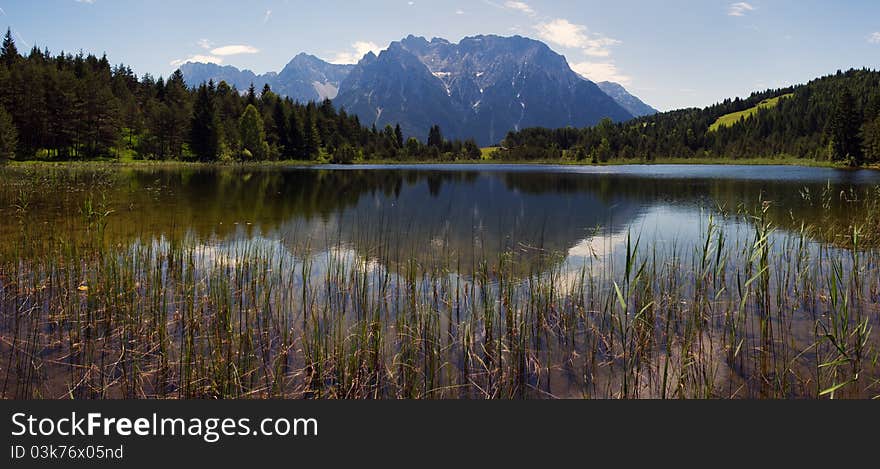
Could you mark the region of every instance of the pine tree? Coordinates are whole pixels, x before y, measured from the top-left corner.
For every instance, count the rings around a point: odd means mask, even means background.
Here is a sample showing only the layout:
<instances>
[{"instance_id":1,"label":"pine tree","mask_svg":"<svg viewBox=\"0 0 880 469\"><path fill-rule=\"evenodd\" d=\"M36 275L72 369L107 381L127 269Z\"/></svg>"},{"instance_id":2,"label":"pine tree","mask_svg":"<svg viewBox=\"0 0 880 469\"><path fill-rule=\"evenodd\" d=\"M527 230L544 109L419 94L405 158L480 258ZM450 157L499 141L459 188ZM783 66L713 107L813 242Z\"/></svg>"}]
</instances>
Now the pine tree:
<instances>
[{"instance_id":1,"label":"pine tree","mask_svg":"<svg viewBox=\"0 0 880 469\"><path fill-rule=\"evenodd\" d=\"M830 140L829 149L831 159L837 161L847 160L853 166L861 164L861 144L859 135L861 124L861 118L856 110L854 97L848 90L844 90L839 96L829 121L828 132Z\"/></svg>"},{"instance_id":2,"label":"pine tree","mask_svg":"<svg viewBox=\"0 0 880 469\"><path fill-rule=\"evenodd\" d=\"M290 112L287 126L288 136L287 156L297 159L302 157L305 146L305 139L303 133L303 126L299 119L297 110L295 108Z\"/></svg>"},{"instance_id":3,"label":"pine tree","mask_svg":"<svg viewBox=\"0 0 880 469\"><path fill-rule=\"evenodd\" d=\"M207 85L203 84L199 87L193 109L190 134L190 147L195 155L202 161L213 161L217 159L220 148L220 135L219 131L220 125L212 91Z\"/></svg>"},{"instance_id":4,"label":"pine tree","mask_svg":"<svg viewBox=\"0 0 880 469\"><path fill-rule=\"evenodd\" d=\"M255 87L253 82L251 82L246 95L246 104L249 105L256 105L257 101Z\"/></svg>"},{"instance_id":5,"label":"pine tree","mask_svg":"<svg viewBox=\"0 0 880 469\"><path fill-rule=\"evenodd\" d=\"M442 146L444 141L441 130L439 125L435 125L430 128L427 143L428 147L439 148Z\"/></svg>"},{"instance_id":6,"label":"pine tree","mask_svg":"<svg viewBox=\"0 0 880 469\"><path fill-rule=\"evenodd\" d=\"M0 59L6 66L10 68L17 62L20 57L11 32L11 28L8 28L1 46L0 47Z\"/></svg>"},{"instance_id":7,"label":"pine tree","mask_svg":"<svg viewBox=\"0 0 880 469\"><path fill-rule=\"evenodd\" d=\"M402 130L399 123L395 126L394 130L396 142L396 148L401 149L403 148L404 144L404 139L403 135Z\"/></svg>"},{"instance_id":8,"label":"pine tree","mask_svg":"<svg viewBox=\"0 0 880 469\"><path fill-rule=\"evenodd\" d=\"M265 136L262 118L259 112L254 105L248 105L241 117L239 123L242 148L245 158L252 157L259 160L265 158L268 145L265 140Z\"/></svg>"},{"instance_id":9,"label":"pine tree","mask_svg":"<svg viewBox=\"0 0 880 469\"><path fill-rule=\"evenodd\" d=\"M281 149L282 154L287 155L289 154L289 133L287 128L288 124L288 119L286 114L284 102L280 99L276 99L274 105L272 114L275 127L275 131L277 134L277 142Z\"/></svg>"},{"instance_id":10,"label":"pine tree","mask_svg":"<svg viewBox=\"0 0 880 469\"><path fill-rule=\"evenodd\" d=\"M880 162L880 116L877 116L872 122L868 122L864 124L862 135L863 143L863 155L866 163L873 163Z\"/></svg>"},{"instance_id":11,"label":"pine tree","mask_svg":"<svg viewBox=\"0 0 880 469\"><path fill-rule=\"evenodd\" d=\"M311 159L315 159L320 155L321 141L320 133L318 129L316 112L314 107L309 107L307 112L306 121L304 128L305 144L305 155Z\"/></svg>"},{"instance_id":12,"label":"pine tree","mask_svg":"<svg viewBox=\"0 0 880 469\"><path fill-rule=\"evenodd\" d=\"M0 107L0 160L4 160L13 158L17 142L17 133L11 117L5 110L4 108Z\"/></svg>"}]
</instances>

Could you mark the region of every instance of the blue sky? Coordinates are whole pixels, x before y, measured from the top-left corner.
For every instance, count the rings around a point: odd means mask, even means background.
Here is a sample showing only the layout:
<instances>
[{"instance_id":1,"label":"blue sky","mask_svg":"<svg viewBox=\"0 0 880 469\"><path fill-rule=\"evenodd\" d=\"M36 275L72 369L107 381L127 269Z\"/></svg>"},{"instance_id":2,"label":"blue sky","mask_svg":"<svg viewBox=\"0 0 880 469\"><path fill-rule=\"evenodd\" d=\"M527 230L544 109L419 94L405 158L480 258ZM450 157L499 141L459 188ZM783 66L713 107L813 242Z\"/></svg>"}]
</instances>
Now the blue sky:
<instances>
[{"instance_id":1,"label":"blue sky","mask_svg":"<svg viewBox=\"0 0 880 469\"><path fill-rule=\"evenodd\" d=\"M634 93L661 110L708 105L727 97L744 96L754 90L793 84L849 67L880 68L880 0L751 0L744 2L709 0L521 0L373 0L369 1L231 0L0 0L0 26L12 26L22 50L35 44L52 50L106 52L113 63L125 62L139 74L168 75L180 62L194 58L247 68L257 72L278 71L296 54L304 51L335 62L353 62L370 49L378 50L409 34L453 40L476 34L521 35L540 39L565 56L574 69L596 81L619 81Z\"/></svg>"}]
</instances>

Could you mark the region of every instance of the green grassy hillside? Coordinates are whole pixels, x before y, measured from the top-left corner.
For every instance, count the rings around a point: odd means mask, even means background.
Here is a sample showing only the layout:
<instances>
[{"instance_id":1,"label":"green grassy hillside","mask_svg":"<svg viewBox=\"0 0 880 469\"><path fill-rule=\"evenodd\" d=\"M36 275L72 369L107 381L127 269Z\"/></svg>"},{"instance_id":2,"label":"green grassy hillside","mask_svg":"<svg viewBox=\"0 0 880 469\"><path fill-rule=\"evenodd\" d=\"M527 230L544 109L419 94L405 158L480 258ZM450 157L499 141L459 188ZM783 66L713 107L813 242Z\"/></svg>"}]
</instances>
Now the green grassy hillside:
<instances>
[{"instance_id":1,"label":"green grassy hillside","mask_svg":"<svg viewBox=\"0 0 880 469\"><path fill-rule=\"evenodd\" d=\"M789 93L777 97L764 100L757 105L751 108L745 110L724 115L719 118L708 128L711 133L722 127L731 127L742 119L748 119L756 114L761 109L767 109L776 107L780 100L792 97L794 93Z\"/></svg>"}]
</instances>

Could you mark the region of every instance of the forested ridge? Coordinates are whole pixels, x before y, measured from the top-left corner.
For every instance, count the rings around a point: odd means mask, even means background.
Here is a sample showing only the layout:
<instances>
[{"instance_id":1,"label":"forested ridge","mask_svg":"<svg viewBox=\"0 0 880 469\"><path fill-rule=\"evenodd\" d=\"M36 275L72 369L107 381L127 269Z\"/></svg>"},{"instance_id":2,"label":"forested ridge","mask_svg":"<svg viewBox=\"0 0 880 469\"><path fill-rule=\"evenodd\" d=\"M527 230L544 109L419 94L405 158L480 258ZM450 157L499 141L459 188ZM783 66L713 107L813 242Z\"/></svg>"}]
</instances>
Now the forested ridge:
<instances>
[{"instance_id":1,"label":"forested ridge","mask_svg":"<svg viewBox=\"0 0 880 469\"><path fill-rule=\"evenodd\" d=\"M243 93L225 83L204 83L193 90L187 87L179 70L166 79L145 75L139 79L126 65L111 66L106 56L49 52L35 47L25 56L18 51L11 34L8 30L0 50L0 159L67 161L103 158L198 161L255 161L289 159L345 163L360 160L432 159L480 159L481 151L473 141L450 141L443 138L439 128L433 128L426 144L414 138L405 139L399 126L379 129L363 126L357 117L335 109L330 101L302 103L279 97L267 86L258 91L252 86Z\"/></svg>"},{"instance_id":2,"label":"forested ridge","mask_svg":"<svg viewBox=\"0 0 880 469\"><path fill-rule=\"evenodd\" d=\"M755 93L746 99L730 99L703 109L686 109L662 113L618 124L606 120L596 127L583 129L526 129L508 134L504 141L500 157L507 159L533 159L552 160L562 158L600 162L616 159L717 158L729 159L785 156L819 160L841 161L854 165L880 162L880 72L866 69L853 69L817 79L803 85ZM709 129L722 116L754 108L764 100L784 96L774 107L757 109L753 116L714 130Z\"/></svg>"},{"instance_id":3,"label":"forested ridge","mask_svg":"<svg viewBox=\"0 0 880 469\"><path fill-rule=\"evenodd\" d=\"M20 53L8 29L0 50L0 159L65 161L90 159L212 161L306 160L329 162L413 160L432 161L481 159L481 151L474 141L451 141L444 139L440 127L433 126L425 142L413 138L405 139L399 126L367 127L343 109L336 109L330 101L302 103L278 96L268 87L241 91L221 81L188 88L179 69L166 79L147 74L139 78L125 65L111 66L106 56L50 52L34 46L28 54ZM491 158L502 160L578 161L600 163L620 159L646 161L676 158L730 159L781 156L844 162L853 166L880 163L880 72L862 69L836 73L798 86L755 93L745 99L730 99L706 108L671 111L616 124L607 119L592 128L526 129L509 133ZM773 107L763 107L731 125L710 128L720 117L754 108L767 99L780 98Z\"/></svg>"}]
</instances>

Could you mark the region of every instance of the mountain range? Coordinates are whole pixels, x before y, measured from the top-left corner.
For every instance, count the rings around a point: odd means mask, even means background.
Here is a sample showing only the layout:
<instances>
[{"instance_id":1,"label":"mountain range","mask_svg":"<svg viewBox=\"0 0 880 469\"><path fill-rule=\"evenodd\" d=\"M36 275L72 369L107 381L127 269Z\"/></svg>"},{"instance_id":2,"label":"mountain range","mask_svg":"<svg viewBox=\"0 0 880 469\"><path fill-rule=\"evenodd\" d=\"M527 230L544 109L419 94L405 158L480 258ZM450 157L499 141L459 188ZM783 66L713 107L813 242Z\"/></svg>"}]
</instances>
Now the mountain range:
<instances>
[{"instance_id":1,"label":"mountain range","mask_svg":"<svg viewBox=\"0 0 880 469\"><path fill-rule=\"evenodd\" d=\"M234 67L200 63L185 63L180 68L188 84L192 87L209 80L224 81L242 91L253 83L258 89L267 84L277 93L301 102L332 99L336 106L358 116L363 124L382 127L399 123L405 135L424 139L432 125L440 125L445 137L460 139L473 138L481 145L497 144L509 131L532 127L558 128L592 126L607 117L617 122L658 112L615 83L607 82L596 84L573 71L563 56L556 53L542 42L524 37L477 36L464 38L458 44L439 38L429 40L411 35L394 43L378 54L368 53L355 65L331 64L309 54L298 54L280 72L261 75Z\"/></svg>"}]
</instances>

